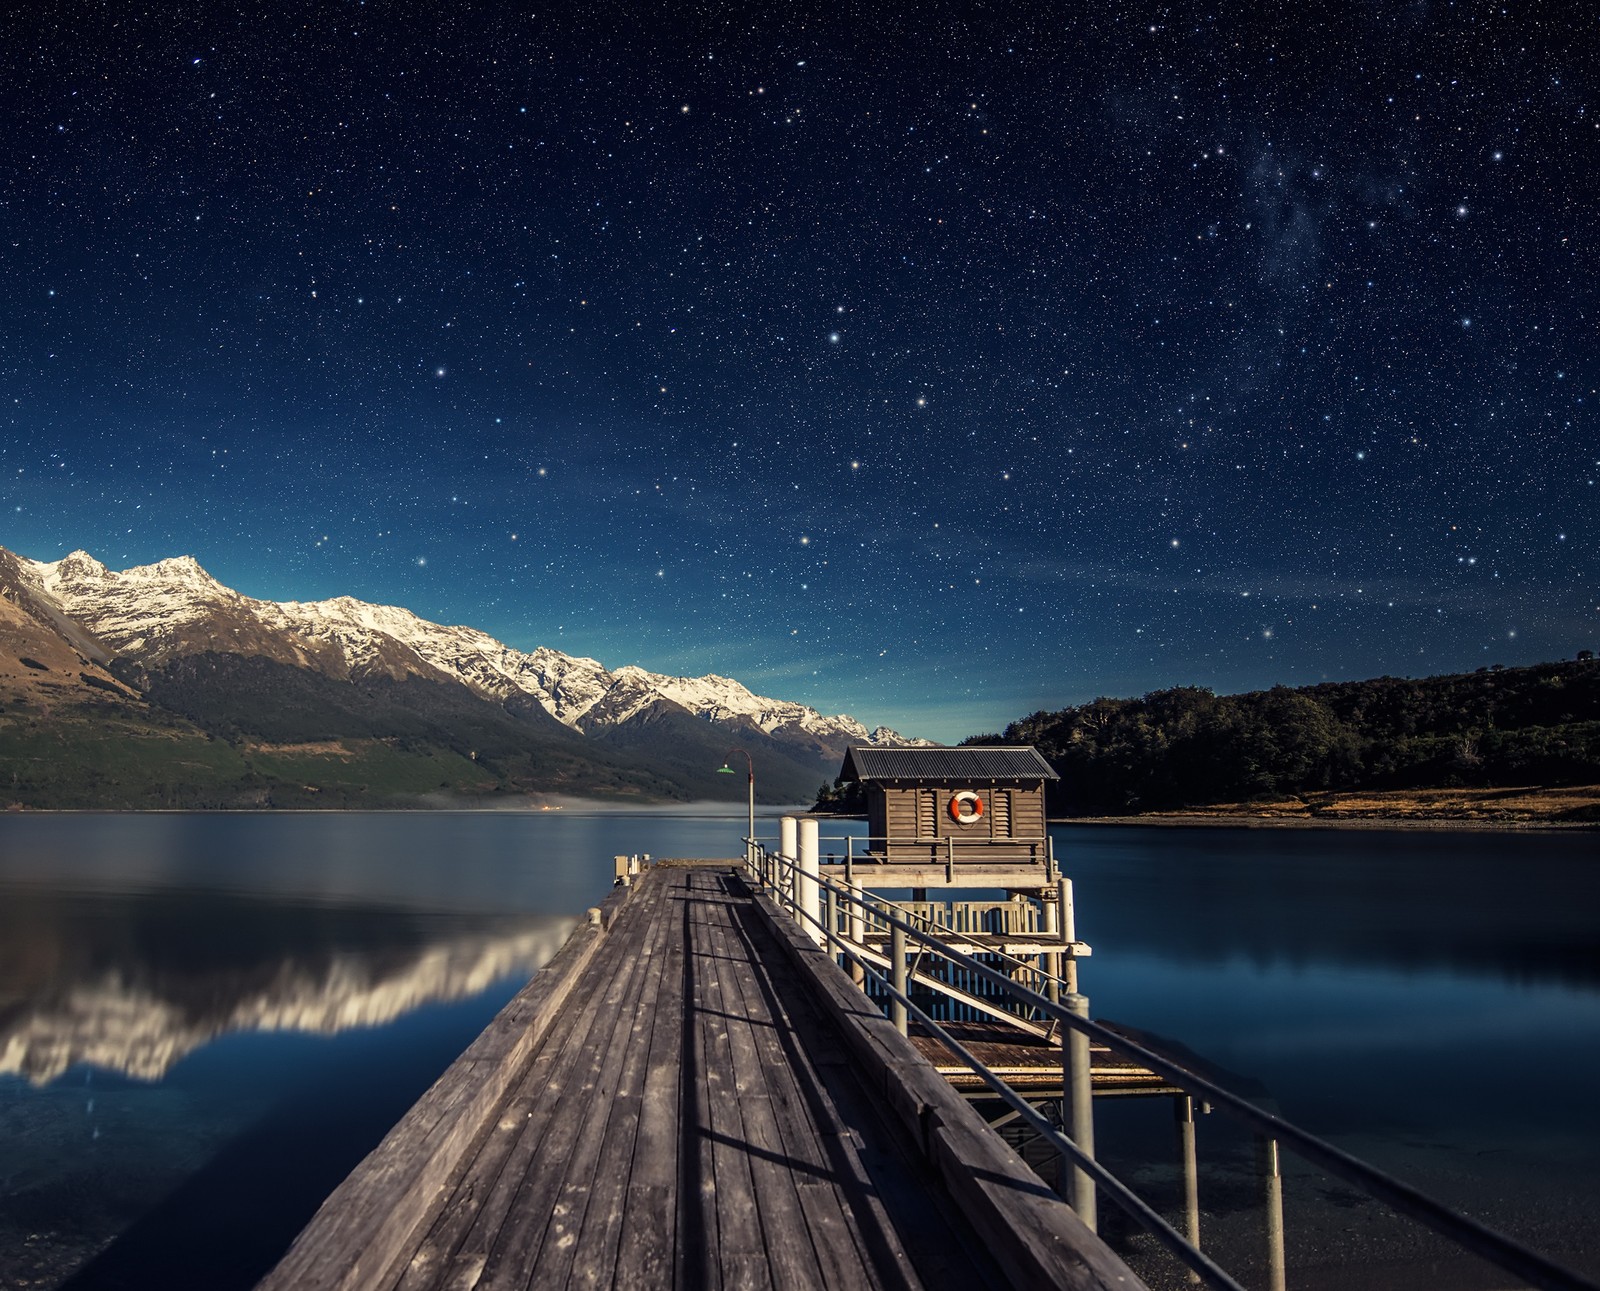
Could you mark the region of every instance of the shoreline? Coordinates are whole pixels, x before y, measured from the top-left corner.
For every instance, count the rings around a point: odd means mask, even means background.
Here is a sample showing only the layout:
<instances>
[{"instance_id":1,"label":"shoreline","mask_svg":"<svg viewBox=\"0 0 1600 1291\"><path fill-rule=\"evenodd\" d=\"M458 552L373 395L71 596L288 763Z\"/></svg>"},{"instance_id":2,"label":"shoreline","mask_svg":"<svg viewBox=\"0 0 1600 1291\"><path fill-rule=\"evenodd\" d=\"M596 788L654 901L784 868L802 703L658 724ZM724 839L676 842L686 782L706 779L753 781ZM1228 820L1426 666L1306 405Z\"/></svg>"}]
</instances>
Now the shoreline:
<instances>
[{"instance_id":1,"label":"shoreline","mask_svg":"<svg viewBox=\"0 0 1600 1291\"><path fill-rule=\"evenodd\" d=\"M1364 816L1333 818L1171 812L1132 816L1070 817L1049 818L1049 825L1097 827L1210 828L1310 830L1346 831L1351 830L1506 832L1510 833L1592 831L1600 829L1600 821L1504 821L1442 817L1435 818Z\"/></svg>"},{"instance_id":2,"label":"shoreline","mask_svg":"<svg viewBox=\"0 0 1600 1291\"><path fill-rule=\"evenodd\" d=\"M1123 816L1080 816L1060 819L1059 823L1254 828L1439 830L1506 832L1592 830L1600 827L1600 785L1510 786L1495 788L1430 788L1378 791L1331 791L1248 802L1232 802Z\"/></svg>"}]
</instances>

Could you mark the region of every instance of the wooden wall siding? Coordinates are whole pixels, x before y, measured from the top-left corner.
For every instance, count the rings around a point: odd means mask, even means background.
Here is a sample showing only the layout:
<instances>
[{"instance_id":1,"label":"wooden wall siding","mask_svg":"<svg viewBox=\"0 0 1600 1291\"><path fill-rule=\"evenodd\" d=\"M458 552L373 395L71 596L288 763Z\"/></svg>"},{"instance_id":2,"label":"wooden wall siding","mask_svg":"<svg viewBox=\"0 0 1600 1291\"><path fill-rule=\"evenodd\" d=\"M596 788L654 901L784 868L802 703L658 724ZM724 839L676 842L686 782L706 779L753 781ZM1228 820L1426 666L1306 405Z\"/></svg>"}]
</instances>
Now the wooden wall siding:
<instances>
[{"instance_id":1,"label":"wooden wall siding","mask_svg":"<svg viewBox=\"0 0 1600 1291\"><path fill-rule=\"evenodd\" d=\"M886 797L888 836L892 838L908 838L918 835L919 816L918 794L916 790L891 790Z\"/></svg>"},{"instance_id":2,"label":"wooden wall siding","mask_svg":"<svg viewBox=\"0 0 1600 1291\"><path fill-rule=\"evenodd\" d=\"M1019 794L1015 803L1013 833L1021 837L1043 837L1046 832L1045 800L1042 790L1036 792Z\"/></svg>"},{"instance_id":3,"label":"wooden wall siding","mask_svg":"<svg viewBox=\"0 0 1600 1291\"><path fill-rule=\"evenodd\" d=\"M939 785L914 785L877 782L868 786L868 830L874 849L884 848L884 838L892 841L887 850L894 859L938 862L943 856L946 838L968 848L965 859L977 860L971 847L994 848L993 860L1017 858L1042 861L1044 853L1037 841L1006 846L1011 839L1040 840L1046 831L1042 787L970 783ZM976 821L963 825L950 817L949 799L962 789L972 789L983 800L984 814Z\"/></svg>"}]
</instances>

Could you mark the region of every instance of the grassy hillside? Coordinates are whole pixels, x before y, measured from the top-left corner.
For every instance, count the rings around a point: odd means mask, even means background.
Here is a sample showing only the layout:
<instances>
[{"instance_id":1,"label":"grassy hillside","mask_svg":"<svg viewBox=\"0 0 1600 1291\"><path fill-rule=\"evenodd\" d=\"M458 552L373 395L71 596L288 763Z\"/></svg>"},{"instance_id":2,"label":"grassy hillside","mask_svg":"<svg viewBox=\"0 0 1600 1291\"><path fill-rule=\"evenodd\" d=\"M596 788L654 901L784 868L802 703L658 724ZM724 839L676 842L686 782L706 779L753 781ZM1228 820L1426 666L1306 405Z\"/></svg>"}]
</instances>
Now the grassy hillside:
<instances>
[{"instance_id":1,"label":"grassy hillside","mask_svg":"<svg viewBox=\"0 0 1600 1291\"><path fill-rule=\"evenodd\" d=\"M359 737L292 743L220 738L155 708L142 718L122 712L57 707L47 714L0 711L0 807L47 809L387 808L456 803L537 802L554 793L647 800L684 796L672 782L635 770L549 761L535 753L503 752L493 760L477 760L450 747L418 739Z\"/></svg>"},{"instance_id":2,"label":"grassy hillside","mask_svg":"<svg viewBox=\"0 0 1600 1291\"><path fill-rule=\"evenodd\" d=\"M414 679L344 682L258 657L202 653L142 677L144 696L107 677L66 673L65 664L42 670L21 664L9 697L0 699L0 807L55 809L377 808L449 805L538 804L555 795L642 802L711 798L743 802L744 779L717 775L729 736L676 709L606 739L580 736L532 704L510 711L457 687ZM775 746L758 754L761 793L795 802L814 789L820 771L791 759Z\"/></svg>"}]
</instances>

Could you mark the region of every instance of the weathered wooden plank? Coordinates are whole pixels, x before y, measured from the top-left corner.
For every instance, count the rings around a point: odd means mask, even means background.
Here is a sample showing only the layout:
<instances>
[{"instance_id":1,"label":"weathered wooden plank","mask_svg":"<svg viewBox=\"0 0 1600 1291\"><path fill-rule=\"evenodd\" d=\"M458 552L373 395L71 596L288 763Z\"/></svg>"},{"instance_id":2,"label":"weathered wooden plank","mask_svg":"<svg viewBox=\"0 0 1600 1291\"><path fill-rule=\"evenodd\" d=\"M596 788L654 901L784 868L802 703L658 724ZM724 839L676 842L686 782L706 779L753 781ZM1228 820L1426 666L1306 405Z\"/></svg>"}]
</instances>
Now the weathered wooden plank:
<instances>
[{"instance_id":1,"label":"weathered wooden plank","mask_svg":"<svg viewBox=\"0 0 1600 1291\"><path fill-rule=\"evenodd\" d=\"M736 939L746 970L737 975L741 1012L749 1019L752 1054L765 1085L765 1101L756 1110L752 1138L758 1153L756 1179L764 1223L807 1232L815 1277L823 1286L884 1286L859 1227L882 1219L860 1200L876 1201L875 1189L870 1188L851 1133L839 1115L832 1096L813 1065L818 1049L831 1040L827 1028L818 1026L805 993L794 989L796 983L763 924L751 921L748 901L730 909L730 932ZM917 1285L907 1261L894 1282L899 1285ZM852 1207L845 1191L847 1182L858 1204ZM759 1168L764 1152L769 1169Z\"/></svg>"},{"instance_id":2,"label":"weathered wooden plank","mask_svg":"<svg viewBox=\"0 0 1600 1291\"><path fill-rule=\"evenodd\" d=\"M605 936L602 929L582 924L517 999L518 1011L529 1023L520 1036L502 1028L484 1032L328 1199L260 1286L265 1291L317 1291L374 1286L383 1280L447 1188L468 1144L479 1134L530 1053L540 1031L547 1026Z\"/></svg>"},{"instance_id":3,"label":"weathered wooden plank","mask_svg":"<svg viewBox=\"0 0 1600 1291\"><path fill-rule=\"evenodd\" d=\"M589 1117L598 1105L602 1116L608 1091L604 1082L610 1041L626 1020L625 1002L634 995L641 970L641 959L632 952L639 927L646 920L660 889L656 874L648 873L633 885L634 896L621 913L608 937L608 956L597 956L590 975L595 989L586 1009L592 1020L582 1043L571 1047L572 1061L561 1074L560 1088L555 1098L546 1097L550 1117L541 1124L527 1170L515 1188L498 1223L475 1225L461 1251L483 1259L480 1281L488 1285L522 1285L536 1265L556 1216L556 1203L567 1180L567 1169ZM524 1139L535 1140L529 1128L524 1130ZM488 1237L487 1250L480 1243Z\"/></svg>"},{"instance_id":4,"label":"weathered wooden plank","mask_svg":"<svg viewBox=\"0 0 1600 1291\"><path fill-rule=\"evenodd\" d=\"M665 895L663 917L664 948L659 960L655 1017L646 1062L633 1157L626 1176L627 1187L613 1283L617 1287L655 1287L669 1284L676 1256L679 1166L683 1125L680 1113L680 1081L684 1048L686 938L684 934L684 900L681 887L676 885Z\"/></svg>"},{"instance_id":5,"label":"weathered wooden plank","mask_svg":"<svg viewBox=\"0 0 1600 1291\"><path fill-rule=\"evenodd\" d=\"M692 1044L687 1078L694 1083L696 1119L686 1128L696 1137L701 1186L698 1199L683 1198L691 1217L698 1200L702 1231L715 1234L714 1251L707 1251L707 1273L714 1271L720 1284L731 1288L771 1284L745 1139L743 1115L735 1085L729 1036L728 1005L716 964L718 953L713 904L720 896L698 883L690 885L687 955L691 971Z\"/></svg>"},{"instance_id":6,"label":"weathered wooden plank","mask_svg":"<svg viewBox=\"0 0 1600 1291\"><path fill-rule=\"evenodd\" d=\"M709 1291L719 1291L723 1284L712 1139L712 1117L708 1088L703 1071L706 1060L704 1021L709 992L699 969L697 930L700 914L697 895L690 890L681 900L685 951L684 1040L680 1098L681 1133L678 1217L673 1284L682 1287L704 1287Z\"/></svg>"},{"instance_id":7,"label":"weathered wooden plank","mask_svg":"<svg viewBox=\"0 0 1600 1291\"><path fill-rule=\"evenodd\" d=\"M757 1050L755 1031L771 1034L781 1023L752 980L761 968L732 925L730 903L725 887L720 885L715 900L707 900L707 970L717 977L726 1014L724 1021L731 1078L741 1117L744 1138L741 1146L748 1166L761 1242L769 1266L772 1286L783 1288L837 1285L876 1286L876 1279L861 1276L865 1271L858 1256L850 1266L848 1281L821 1277L818 1257L796 1188L794 1167L776 1122L768 1078L769 1070Z\"/></svg>"},{"instance_id":8,"label":"weathered wooden plank","mask_svg":"<svg viewBox=\"0 0 1600 1291\"><path fill-rule=\"evenodd\" d=\"M538 1127L552 1113L563 1067L576 1047L581 1047L592 1015L586 1004L595 977L590 971L569 991L566 1008L503 1101L495 1119L465 1161L449 1195L441 1201L426 1232L421 1233L398 1276L398 1286L406 1291L438 1286L473 1286L484 1263L483 1240L472 1249L462 1250L473 1228L498 1222L523 1174L528 1152L518 1153L528 1143L538 1143Z\"/></svg>"},{"instance_id":9,"label":"weathered wooden plank","mask_svg":"<svg viewBox=\"0 0 1600 1291\"><path fill-rule=\"evenodd\" d=\"M514 1160L518 1144L525 1142L530 1122L542 1114L552 1075L585 1012L575 1007L565 1011L550 1029L526 1073L501 1106L498 1118L477 1145L451 1190L400 1271L394 1291L421 1291L443 1285L473 1286L483 1261L470 1256L457 1260L457 1252L471 1227L487 1212L492 1212L495 1193L520 1179L519 1163Z\"/></svg>"},{"instance_id":10,"label":"weathered wooden plank","mask_svg":"<svg viewBox=\"0 0 1600 1291\"><path fill-rule=\"evenodd\" d=\"M598 973L628 949L619 942L595 957L585 978L570 992L564 1013L504 1103L497 1120L482 1141L403 1270L395 1291L422 1291L435 1286L474 1287L487 1261L488 1246L502 1223L543 1138L545 1128L558 1108L561 1085L587 1040L596 1016L592 1007L595 982L603 980Z\"/></svg>"},{"instance_id":11,"label":"weathered wooden plank","mask_svg":"<svg viewBox=\"0 0 1600 1291\"><path fill-rule=\"evenodd\" d=\"M638 989L620 1011L610 1044L599 1097L588 1109L586 1123L567 1168L567 1182L557 1201L547 1236L529 1285L536 1288L567 1286L612 1286L627 1187L627 1172L631 1169L641 1110L643 1086L661 982L662 960L670 924L670 884L659 881L649 912L648 924L637 932Z\"/></svg>"},{"instance_id":12,"label":"weathered wooden plank","mask_svg":"<svg viewBox=\"0 0 1600 1291\"><path fill-rule=\"evenodd\" d=\"M985 1284L1001 1275L986 1254L963 1239L964 1227L927 1166L894 1139L880 1101L869 1101L856 1077L859 1067L842 1046L839 1031L779 947L766 916L749 904L739 908L757 959L777 1001L796 1029L790 1063L795 1078L810 1094L832 1172L831 1185L839 1191L851 1234L860 1245L862 1261L889 1286L967 1286ZM866 1005L864 1017L887 1026L878 1011L853 986L840 1002L846 1008ZM799 1183L809 1216L820 1181L803 1177Z\"/></svg>"},{"instance_id":13,"label":"weathered wooden plank","mask_svg":"<svg viewBox=\"0 0 1600 1291\"><path fill-rule=\"evenodd\" d=\"M1014 1287L1084 1291L1143 1288L1145 1284L1081 1224L1076 1215L1033 1172L1024 1167L1009 1148L976 1117L977 1127L960 1117L935 1125L930 1136L933 1160L947 1187L961 1206L963 1215L986 1241Z\"/></svg>"},{"instance_id":14,"label":"weathered wooden plank","mask_svg":"<svg viewBox=\"0 0 1600 1291\"><path fill-rule=\"evenodd\" d=\"M844 1027L843 1033L875 1086L880 1089L970 1222L1016 1287L1064 1287L1079 1291L1128 1291L1145 1286L1040 1180L877 1012L865 1017L856 1001L864 999L837 965L762 896L756 903L768 915L780 946Z\"/></svg>"}]
</instances>

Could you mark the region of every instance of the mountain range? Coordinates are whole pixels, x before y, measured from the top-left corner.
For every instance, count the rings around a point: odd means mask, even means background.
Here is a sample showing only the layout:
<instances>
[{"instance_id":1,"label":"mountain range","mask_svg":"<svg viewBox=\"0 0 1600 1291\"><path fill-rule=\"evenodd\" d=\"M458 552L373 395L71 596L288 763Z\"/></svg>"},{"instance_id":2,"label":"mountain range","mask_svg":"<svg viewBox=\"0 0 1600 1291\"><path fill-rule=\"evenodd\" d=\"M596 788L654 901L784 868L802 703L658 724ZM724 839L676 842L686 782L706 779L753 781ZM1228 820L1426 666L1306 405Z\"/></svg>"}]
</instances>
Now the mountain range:
<instances>
[{"instance_id":1,"label":"mountain range","mask_svg":"<svg viewBox=\"0 0 1600 1291\"><path fill-rule=\"evenodd\" d=\"M927 743L788 701L762 697L727 676L673 677L539 648L524 653L472 627L433 624L404 609L343 597L307 603L257 600L224 586L187 555L115 572L82 550L53 562L36 562L0 547L0 802L45 807L397 806L529 801L555 795L643 799L743 799L744 780L715 774L735 746L752 754L759 797L769 801L808 801L819 782L835 775L847 745Z\"/></svg>"}]
</instances>

